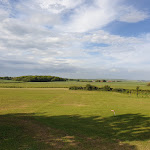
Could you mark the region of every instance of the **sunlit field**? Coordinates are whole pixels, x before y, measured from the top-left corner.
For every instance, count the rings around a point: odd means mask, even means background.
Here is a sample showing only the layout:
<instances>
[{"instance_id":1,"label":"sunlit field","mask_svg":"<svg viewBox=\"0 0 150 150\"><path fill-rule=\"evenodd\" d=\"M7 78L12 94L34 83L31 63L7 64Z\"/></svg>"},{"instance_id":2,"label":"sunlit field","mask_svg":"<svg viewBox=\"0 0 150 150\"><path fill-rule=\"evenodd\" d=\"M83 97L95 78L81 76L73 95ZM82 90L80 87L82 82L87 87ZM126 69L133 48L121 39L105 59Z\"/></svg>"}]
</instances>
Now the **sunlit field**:
<instances>
[{"instance_id":1,"label":"sunlit field","mask_svg":"<svg viewBox=\"0 0 150 150\"><path fill-rule=\"evenodd\" d=\"M82 150L90 149L95 150L150 150L150 98L113 92L91 91L73 91L66 88L0 88L0 150L53 150L57 149ZM44 83L20 83L18 84L33 85L52 85L61 85L65 84L66 87L70 84L74 84L74 82L69 83ZM124 84L118 83L110 83L114 86L119 86L119 84L125 87L135 88L137 84L129 83ZM143 83L139 83L141 88L147 88L147 86ZM115 110L116 115L115 117L111 110ZM92 83L97 85L103 83ZM84 85L85 83L78 83Z\"/></svg>"},{"instance_id":2,"label":"sunlit field","mask_svg":"<svg viewBox=\"0 0 150 150\"><path fill-rule=\"evenodd\" d=\"M111 86L113 88L121 88L130 89L134 89L137 87L135 86L140 86L140 88L144 90L146 89L150 90L150 86L147 86L148 83L146 82L138 82L132 81L116 82L86 82L69 81L63 82L20 82L22 83L14 81L10 80L12 81L4 80L6 81L0 80L0 88L67 88L71 86L85 86L87 84L96 85L94 86L103 87L101 86L107 85Z\"/></svg>"},{"instance_id":3,"label":"sunlit field","mask_svg":"<svg viewBox=\"0 0 150 150\"><path fill-rule=\"evenodd\" d=\"M150 0L0 0L0 150L150 150Z\"/></svg>"}]
</instances>

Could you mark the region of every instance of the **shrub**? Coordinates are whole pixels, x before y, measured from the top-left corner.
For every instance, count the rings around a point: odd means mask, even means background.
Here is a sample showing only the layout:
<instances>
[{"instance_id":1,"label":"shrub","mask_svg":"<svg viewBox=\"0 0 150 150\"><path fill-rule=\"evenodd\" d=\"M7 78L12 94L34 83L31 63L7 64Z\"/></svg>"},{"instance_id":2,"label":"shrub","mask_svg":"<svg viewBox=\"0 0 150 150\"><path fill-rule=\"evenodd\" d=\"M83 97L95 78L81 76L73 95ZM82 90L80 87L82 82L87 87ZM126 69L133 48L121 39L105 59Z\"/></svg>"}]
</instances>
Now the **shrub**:
<instances>
[{"instance_id":1,"label":"shrub","mask_svg":"<svg viewBox=\"0 0 150 150\"><path fill-rule=\"evenodd\" d=\"M148 83L147 86L150 86L150 83Z\"/></svg>"},{"instance_id":2,"label":"shrub","mask_svg":"<svg viewBox=\"0 0 150 150\"><path fill-rule=\"evenodd\" d=\"M101 80L97 80L94 82L101 82Z\"/></svg>"},{"instance_id":3,"label":"shrub","mask_svg":"<svg viewBox=\"0 0 150 150\"><path fill-rule=\"evenodd\" d=\"M85 89L90 91L93 90L98 90L98 87L90 85L91 84L87 84L85 88Z\"/></svg>"},{"instance_id":4,"label":"shrub","mask_svg":"<svg viewBox=\"0 0 150 150\"><path fill-rule=\"evenodd\" d=\"M114 88L113 91L116 92L126 92L128 90L121 88Z\"/></svg>"},{"instance_id":5,"label":"shrub","mask_svg":"<svg viewBox=\"0 0 150 150\"><path fill-rule=\"evenodd\" d=\"M106 85L100 89L104 90L102 91L112 91L112 88L110 86Z\"/></svg>"},{"instance_id":6,"label":"shrub","mask_svg":"<svg viewBox=\"0 0 150 150\"><path fill-rule=\"evenodd\" d=\"M139 88L141 87L137 86L136 89L137 97L139 93Z\"/></svg>"},{"instance_id":7,"label":"shrub","mask_svg":"<svg viewBox=\"0 0 150 150\"><path fill-rule=\"evenodd\" d=\"M106 82L106 80L101 80L101 82Z\"/></svg>"},{"instance_id":8,"label":"shrub","mask_svg":"<svg viewBox=\"0 0 150 150\"><path fill-rule=\"evenodd\" d=\"M77 86L73 86L69 87L69 90L83 90L84 88L80 86L79 87Z\"/></svg>"}]
</instances>

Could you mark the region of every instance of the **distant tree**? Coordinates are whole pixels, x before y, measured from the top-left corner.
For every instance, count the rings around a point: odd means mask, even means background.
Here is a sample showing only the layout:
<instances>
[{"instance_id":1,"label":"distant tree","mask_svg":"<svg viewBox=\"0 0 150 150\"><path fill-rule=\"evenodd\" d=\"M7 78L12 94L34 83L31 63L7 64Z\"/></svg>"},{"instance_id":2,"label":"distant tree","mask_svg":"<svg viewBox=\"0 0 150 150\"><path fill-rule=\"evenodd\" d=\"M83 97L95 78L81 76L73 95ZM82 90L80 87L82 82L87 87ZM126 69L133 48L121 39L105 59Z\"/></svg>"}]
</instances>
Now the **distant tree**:
<instances>
[{"instance_id":1,"label":"distant tree","mask_svg":"<svg viewBox=\"0 0 150 150\"><path fill-rule=\"evenodd\" d=\"M129 94L131 97L131 90L129 90Z\"/></svg>"},{"instance_id":2,"label":"distant tree","mask_svg":"<svg viewBox=\"0 0 150 150\"><path fill-rule=\"evenodd\" d=\"M114 88L113 91L118 92L123 92L121 93L128 91L126 89L120 88Z\"/></svg>"},{"instance_id":3,"label":"distant tree","mask_svg":"<svg viewBox=\"0 0 150 150\"><path fill-rule=\"evenodd\" d=\"M89 84L86 85L86 90L92 90L92 86Z\"/></svg>"},{"instance_id":4,"label":"distant tree","mask_svg":"<svg viewBox=\"0 0 150 150\"><path fill-rule=\"evenodd\" d=\"M87 84L85 88L85 89L90 91L93 90L98 90L98 87L90 85L91 84Z\"/></svg>"},{"instance_id":5,"label":"distant tree","mask_svg":"<svg viewBox=\"0 0 150 150\"><path fill-rule=\"evenodd\" d=\"M14 77L10 77L6 76L7 77L0 77L0 79L7 80L12 80L13 78Z\"/></svg>"},{"instance_id":6,"label":"distant tree","mask_svg":"<svg viewBox=\"0 0 150 150\"><path fill-rule=\"evenodd\" d=\"M112 89L110 86L106 85L102 88L104 91L111 91Z\"/></svg>"},{"instance_id":7,"label":"distant tree","mask_svg":"<svg viewBox=\"0 0 150 150\"><path fill-rule=\"evenodd\" d=\"M106 80L102 80L102 82L106 82Z\"/></svg>"},{"instance_id":8,"label":"distant tree","mask_svg":"<svg viewBox=\"0 0 150 150\"><path fill-rule=\"evenodd\" d=\"M101 82L101 80L97 80L94 82Z\"/></svg>"},{"instance_id":9,"label":"distant tree","mask_svg":"<svg viewBox=\"0 0 150 150\"><path fill-rule=\"evenodd\" d=\"M139 88L141 87L137 86L136 88L137 98L139 93Z\"/></svg>"},{"instance_id":10,"label":"distant tree","mask_svg":"<svg viewBox=\"0 0 150 150\"><path fill-rule=\"evenodd\" d=\"M73 86L69 87L69 90L83 90L84 88L80 86Z\"/></svg>"},{"instance_id":11,"label":"distant tree","mask_svg":"<svg viewBox=\"0 0 150 150\"><path fill-rule=\"evenodd\" d=\"M16 77L12 79L16 81L33 82L45 82L60 81L65 81L68 79L53 76L22 76L20 77Z\"/></svg>"}]
</instances>

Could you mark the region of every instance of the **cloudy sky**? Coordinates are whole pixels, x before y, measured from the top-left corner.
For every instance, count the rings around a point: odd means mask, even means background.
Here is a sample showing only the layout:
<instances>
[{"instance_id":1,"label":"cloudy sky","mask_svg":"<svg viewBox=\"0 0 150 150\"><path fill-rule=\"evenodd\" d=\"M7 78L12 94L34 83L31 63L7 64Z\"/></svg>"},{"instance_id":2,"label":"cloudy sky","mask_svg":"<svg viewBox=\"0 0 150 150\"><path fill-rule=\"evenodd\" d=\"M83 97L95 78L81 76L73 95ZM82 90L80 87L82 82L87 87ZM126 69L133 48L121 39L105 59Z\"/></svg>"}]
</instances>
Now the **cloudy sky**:
<instances>
[{"instance_id":1,"label":"cloudy sky","mask_svg":"<svg viewBox=\"0 0 150 150\"><path fill-rule=\"evenodd\" d=\"M150 80L150 0L0 0L0 76L40 75L52 75L71 78L98 78L131 79L141 79Z\"/></svg>"}]
</instances>

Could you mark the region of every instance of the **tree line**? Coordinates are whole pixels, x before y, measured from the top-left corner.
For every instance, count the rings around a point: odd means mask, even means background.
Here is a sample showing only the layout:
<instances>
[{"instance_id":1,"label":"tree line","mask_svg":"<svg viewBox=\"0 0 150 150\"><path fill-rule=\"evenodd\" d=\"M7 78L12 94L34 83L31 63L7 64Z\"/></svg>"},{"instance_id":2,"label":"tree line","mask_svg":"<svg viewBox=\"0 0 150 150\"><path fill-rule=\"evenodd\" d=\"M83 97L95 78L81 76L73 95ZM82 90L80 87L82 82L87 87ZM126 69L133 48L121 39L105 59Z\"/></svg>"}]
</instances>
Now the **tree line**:
<instances>
[{"instance_id":1,"label":"tree line","mask_svg":"<svg viewBox=\"0 0 150 150\"><path fill-rule=\"evenodd\" d=\"M84 87L80 86L73 86L69 87L69 90L81 90L96 91L109 91L123 93L129 93L131 96L131 92L132 94L136 94L138 96L141 92L142 94L146 94L150 93L150 90L143 90L139 88L141 87L137 86L136 89L131 89L117 88L112 88L108 85L106 85L102 87L98 87L93 85L88 84Z\"/></svg>"},{"instance_id":2,"label":"tree line","mask_svg":"<svg viewBox=\"0 0 150 150\"><path fill-rule=\"evenodd\" d=\"M5 80L12 80L13 78L14 77L10 77L6 76L7 77L0 77L0 79Z\"/></svg>"},{"instance_id":3,"label":"tree line","mask_svg":"<svg viewBox=\"0 0 150 150\"><path fill-rule=\"evenodd\" d=\"M47 82L62 81L67 81L68 79L67 78L63 78L54 76L21 76L19 77L0 77L0 79L5 80L21 81L26 82Z\"/></svg>"},{"instance_id":4,"label":"tree line","mask_svg":"<svg viewBox=\"0 0 150 150\"><path fill-rule=\"evenodd\" d=\"M54 76L21 76L19 77L14 77L13 80L16 81L31 82L48 82L61 81L65 81L68 79Z\"/></svg>"}]
</instances>

